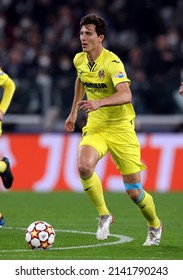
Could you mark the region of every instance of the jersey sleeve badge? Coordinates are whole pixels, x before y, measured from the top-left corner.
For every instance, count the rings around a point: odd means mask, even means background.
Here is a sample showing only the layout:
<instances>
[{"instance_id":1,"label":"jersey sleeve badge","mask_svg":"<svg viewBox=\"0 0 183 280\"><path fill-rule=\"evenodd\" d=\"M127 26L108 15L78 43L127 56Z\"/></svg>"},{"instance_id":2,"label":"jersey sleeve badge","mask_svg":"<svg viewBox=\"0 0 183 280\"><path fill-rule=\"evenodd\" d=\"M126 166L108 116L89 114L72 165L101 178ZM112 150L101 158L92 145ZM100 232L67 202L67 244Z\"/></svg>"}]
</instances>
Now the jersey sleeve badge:
<instances>
[{"instance_id":1,"label":"jersey sleeve badge","mask_svg":"<svg viewBox=\"0 0 183 280\"><path fill-rule=\"evenodd\" d=\"M114 78L124 78L126 75L126 73L120 72L120 71L114 75Z\"/></svg>"}]
</instances>

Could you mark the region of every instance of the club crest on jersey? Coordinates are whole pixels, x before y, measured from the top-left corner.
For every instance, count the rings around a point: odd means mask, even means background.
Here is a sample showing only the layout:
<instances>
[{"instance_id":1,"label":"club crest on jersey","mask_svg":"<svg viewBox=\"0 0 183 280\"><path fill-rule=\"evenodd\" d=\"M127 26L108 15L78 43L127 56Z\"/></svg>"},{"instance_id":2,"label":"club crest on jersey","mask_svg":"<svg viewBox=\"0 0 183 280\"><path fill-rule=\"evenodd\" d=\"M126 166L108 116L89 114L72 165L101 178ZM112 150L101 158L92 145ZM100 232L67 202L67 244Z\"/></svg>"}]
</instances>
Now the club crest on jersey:
<instances>
[{"instance_id":1,"label":"club crest on jersey","mask_svg":"<svg viewBox=\"0 0 183 280\"><path fill-rule=\"evenodd\" d=\"M105 78L105 75L104 70L100 70L98 73L99 78Z\"/></svg>"},{"instance_id":2,"label":"club crest on jersey","mask_svg":"<svg viewBox=\"0 0 183 280\"><path fill-rule=\"evenodd\" d=\"M119 71L119 72L114 75L114 78L122 78L126 76L126 74Z\"/></svg>"}]
</instances>

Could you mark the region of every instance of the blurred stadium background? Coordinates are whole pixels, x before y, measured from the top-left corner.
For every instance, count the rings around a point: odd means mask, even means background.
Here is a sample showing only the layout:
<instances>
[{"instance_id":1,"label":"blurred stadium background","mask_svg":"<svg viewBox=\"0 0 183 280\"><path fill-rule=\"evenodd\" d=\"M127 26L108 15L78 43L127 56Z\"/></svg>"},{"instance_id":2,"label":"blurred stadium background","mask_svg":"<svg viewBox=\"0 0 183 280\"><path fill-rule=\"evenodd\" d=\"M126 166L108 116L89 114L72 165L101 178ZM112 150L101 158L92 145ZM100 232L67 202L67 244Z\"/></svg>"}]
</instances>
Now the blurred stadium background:
<instances>
[{"instance_id":1,"label":"blurred stadium background","mask_svg":"<svg viewBox=\"0 0 183 280\"><path fill-rule=\"evenodd\" d=\"M94 12L105 18L109 25L109 34L104 46L116 53L124 63L129 77L132 82L133 101L137 116L137 129L142 148L142 158L149 169L143 174L143 181L146 188L152 191L183 191L183 179L181 175L183 152L183 99L178 93L178 89L183 76L183 0L116 0L112 1L104 0L99 1L95 0L90 1L72 0L63 1L55 0L0 0L0 65L14 80L17 88L11 105L4 119L3 129L4 133L0 140L0 154L10 157L15 178L13 190L30 190L41 191L64 190L81 190L76 167L76 151L81 129L86 117L83 113L78 117L76 132L71 135L65 134L63 128L64 121L70 111L76 74L72 62L75 53L81 50L79 39L79 19L86 14ZM120 176L113 166L110 157L107 156L97 168L106 190L117 191L123 190Z\"/></svg>"}]
</instances>

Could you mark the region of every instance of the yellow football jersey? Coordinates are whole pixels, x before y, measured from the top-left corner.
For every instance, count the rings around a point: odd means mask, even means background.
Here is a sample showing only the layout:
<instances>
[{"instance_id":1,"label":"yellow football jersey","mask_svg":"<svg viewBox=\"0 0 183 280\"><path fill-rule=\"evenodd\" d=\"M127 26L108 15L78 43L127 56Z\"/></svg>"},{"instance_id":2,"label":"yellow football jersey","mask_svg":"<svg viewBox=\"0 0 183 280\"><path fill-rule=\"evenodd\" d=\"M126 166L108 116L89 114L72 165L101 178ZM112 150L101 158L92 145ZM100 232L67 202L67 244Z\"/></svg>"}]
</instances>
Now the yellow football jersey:
<instances>
[{"instance_id":1,"label":"yellow football jersey","mask_svg":"<svg viewBox=\"0 0 183 280\"><path fill-rule=\"evenodd\" d=\"M103 48L102 52L93 65L90 65L89 61L88 61L86 52L81 52L76 54L73 61L75 68L76 68L79 79L83 82L86 95L88 100L97 100L105 98L110 96L116 92L116 85L123 82L128 82L130 85L130 81L127 76L125 70L124 66L122 62L118 56L104 48ZM117 127L122 129L129 127L130 123L135 117L135 113L133 107L131 103L127 104L115 106L102 107L95 111L89 113L88 115L87 126L94 126L99 128L110 127Z\"/></svg>"},{"instance_id":2,"label":"yellow football jersey","mask_svg":"<svg viewBox=\"0 0 183 280\"><path fill-rule=\"evenodd\" d=\"M4 89L3 95L0 101L0 109L3 113L7 113L6 112L9 106L13 95L15 90L15 84L11 78L5 73L0 69L0 87L1 85Z\"/></svg>"},{"instance_id":3,"label":"yellow football jersey","mask_svg":"<svg viewBox=\"0 0 183 280\"><path fill-rule=\"evenodd\" d=\"M8 78L9 78L7 74L2 71L0 67L0 85L1 87Z\"/></svg>"}]
</instances>

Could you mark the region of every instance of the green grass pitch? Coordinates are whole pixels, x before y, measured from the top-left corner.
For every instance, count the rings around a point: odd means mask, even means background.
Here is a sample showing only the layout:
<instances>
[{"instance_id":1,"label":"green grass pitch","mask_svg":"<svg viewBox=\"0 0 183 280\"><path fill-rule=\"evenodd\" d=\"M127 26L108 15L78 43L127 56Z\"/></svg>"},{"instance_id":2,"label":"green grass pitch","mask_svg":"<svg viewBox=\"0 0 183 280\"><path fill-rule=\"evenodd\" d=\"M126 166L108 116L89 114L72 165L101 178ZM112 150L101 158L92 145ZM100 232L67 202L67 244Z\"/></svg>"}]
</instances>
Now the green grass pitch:
<instances>
[{"instance_id":1,"label":"green grass pitch","mask_svg":"<svg viewBox=\"0 0 183 280\"><path fill-rule=\"evenodd\" d=\"M2 192L0 195L0 208L5 218L6 223L4 227L0 228L0 260L39 260L43 259L48 260L172 260L183 260L183 193L153 193L154 200L156 204L157 211L164 224L164 230L160 246L154 247L143 247L142 245L146 238L147 230L145 219L141 215L135 204L133 204L125 193L115 193L105 192L106 201L110 210L115 217L115 221L111 228L111 235L108 240L100 241L96 240L95 235L97 224L97 213L94 207L85 193L63 192L40 193L28 192ZM25 241L25 230L29 224L37 220L42 220L51 224L54 228L56 232L56 238L52 250L33 250L28 247ZM133 239L129 242L122 242L124 235Z\"/></svg>"}]
</instances>

